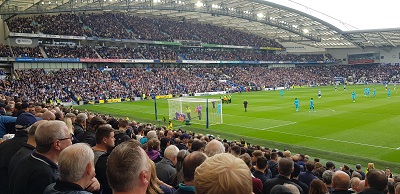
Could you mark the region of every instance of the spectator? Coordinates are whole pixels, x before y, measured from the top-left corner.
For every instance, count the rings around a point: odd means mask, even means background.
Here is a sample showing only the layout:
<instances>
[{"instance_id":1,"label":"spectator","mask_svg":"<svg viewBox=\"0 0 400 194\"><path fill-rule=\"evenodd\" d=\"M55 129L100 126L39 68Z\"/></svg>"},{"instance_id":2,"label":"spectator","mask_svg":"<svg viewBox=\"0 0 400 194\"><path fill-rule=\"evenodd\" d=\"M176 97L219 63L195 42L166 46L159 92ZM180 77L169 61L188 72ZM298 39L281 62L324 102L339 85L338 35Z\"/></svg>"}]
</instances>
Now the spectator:
<instances>
[{"instance_id":1,"label":"spectator","mask_svg":"<svg viewBox=\"0 0 400 194\"><path fill-rule=\"evenodd\" d=\"M254 194L262 194L263 186L263 182L259 179L253 176L252 177L252 182L253 190ZM247 152L246 154L240 155L239 158L241 158L246 164L249 168L250 169L252 169L251 158L249 154Z\"/></svg>"},{"instance_id":2,"label":"spectator","mask_svg":"<svg viewBox=\"0 0 400 194\"><path fill-rule=\"evenodd\" d=\"M362 171L361 166L362 165L358 164L357 163L355 172L357 172L362 176L361 180L364 180L365 178L365 172Z\"/></svg>"},{"instance_id":3,"label":"spectator","mask_svg":"<svg viewBox=\"0 0 400 194\"><path fill-rule=\"evenodd\" d=\"M211 157L217 154L224 153L225 153L225 148L221 142L217 140L211 140L205 147L204 151L207 156L210 157Z\"/></svg>"},{"instance_id":4,"label":"spectator","mask_svg":"<svg viewBox=\"0 0 400 194\"><path fill-rule=\"evenodd\" d=\"M329 191L329 193L332 193L333 189L332 184L332 177L334 173L332 170L325 170L322 175L322 179Z\"/></svg>"},{"instance_id":5,"label":"spectator","mask_svg":"<svg viewBox=\"0 0 400 194\"><path fill-rule=\"evenodd\" d=\"M197 139L194 139L194 140L192 144L190 152L198 151L203 152L205 147L205 143L204 143L201 141Z\"/></svg>"},{"instance_id":6,"label":"spectator","mask_svg":"<svg viewBox=\"0 0 400 194\"><path fill-rule=\"evenodd\" d=\"M175 187L176 187L181 183L184 181L183 166L184 160L189 154L189 152L187 150L183 149L184 150L180 150L177 155L177 162L175 166L176 171L177 173L175 177L172 185Z\"/></svg>"},{"instance_id":7,"label":"spectator","mask_svg":"<svg viewBox=\"0 0 400 194\"><path fill-rule=\"evenodd\" d=\"M350 188L349 190L353 192L358 193L360 192L359 187L358 187L361 180L359 179L361 178L355 177L354 177L350 179Z\"/></svg>"},{"instance_id":8,"label":"spectator","mask_svg":"<svg viewBox=\"0 0 400 194\"><path fill-rule=\"evenodd\" d=\"M244 161L230 154L226 153L220 153L222 154L217 154L205 160L201 165L196 168L194 182L197 194L216 193L244 194L248 194L252 193L252 188L251 175L250 171L244 162ZM214 167L218 166L218 168Z\"/></svg>"},{"instance_id":9,"label":"spectator","mask_svg":"<svg viewBox=\"0 0 400 194\"><path fill-rule=\"evenodd\" d=\"M175 145L171 145L166 148L166 149L164 153L164 157L161 161L156 164L157 176L160 180L169 185L173 185L173 180L177 173L175 168L173 167L176 165L177 161L177 157L179 150Z\"/></svg>"},{"instance_id":10,"label":"spectator","mask_svg":"<svg viewBox=\"0 0 400 194\"><path fill-rule=\"evenodd\" d=\"M304 193L300 186L296 184L292 181L290 179L291 175L294 170L294 162L289 158L283 158L279 160L278 167L279 174L278 177L271 179L267 180L264 184L263 189L263 193L266 194L270 194L271 189L276 185L282 185L285 183L292 184L296 186L299 190L301 194L305 194Z\"/></svg>"},{"instance_id":11,"label":"spectator","mask_svg":"<svg viewBox=\"0 0 400 194\"><path fill-rule=\"evenodd\" d=\"M183 133L180 137L180 141L178 145L177 144L178 149L183 150L181 149L188 150L188 141L190 138L190 136L184 133L184 135Z\"/></svg>"},{"instance_id":12,"label":"spectator","mask_svg":"<svg viewBox=\"0 0 400 194\"><path fill-rule=\"evenodd\" d=\"M366 188L361 192L359 193L364 194L382 194L386 188L388 183L388 179L387 179L385 174L383 171L372 169L370 169L366 175L365 184Z\"/></svg>"},{"instance_id":13,"label":"spectator","mask_svg":"<svg viewBox=\"0 0 400 194\"><path fill-rule=\"evenodd\" d=\"M207 158L207 157L204 153L196 151L195 151L191 153L184 159L183 166L183 183L179 183L177 191L173 193L175 194L195 194L194 177L196 168L202 164Z\"/></svg>"},{"instance_id":14,"label":"spectator","mask_svg":"<svg viewBox=\"0 0 400 194\"><path fill-rule=\"evenodd\" d=\"M255 177L261 180L263 184L264 183L269 179L265 173L265 172L268 167L267 162L269 161L263 156L261 156L257 158L256 166L254 167L255 171L252 173L254 177Z\"/></svg>"},{"instance_id":15,"label":"spectator","mask_svg":"<svg viewBox=\"0 0 400 194\"><path fill-rule=\"evenodd\" d=\"M12 116L5 116L1 115L0 118L0 138L3 138L4 135L8 133L12 132L12 129L10 129L9 125L15 124L15 122L17 118Z\"/></svg>"},{"instance_id":16,"label":"spectator","mask_svg":"<svg viewBox=\"0 0 400 194\"><path fill-rule=\"evenodd\" d=\"M76 118L75 122L73 124L74 130L74 134L76 138L77 138L79 142L83 142L84 140L84 136L86 125L86 121L88 118L86 114L84 113L79 113Z\"/></svg>"},{"instance_id":17,"label":"spectator","mask_svg":"<svg viewBox=\"0 0 400 194\"><path fill-rule=\"evenodd\" d=\"M101 117L95 116L97 117L95 117L91 119L89 128L85 131L85 134L84 143L87 143L92 147L96 145L96 136L95 136L97 128L106 123Z\"/></svg>"},{"instance_id":18,"label":"spectator","mask_svg":"<svg viewBox=\"0 0 400 194\"><path fill-rule=\"evenodd\" d=\"M337 171L333 174L332 179L332 185L333 189L332 194L350 194L353 192L349 191L350 185L350 179L349 175L345 172L341 171Z\"/></svg>"},{"instance_id":19,"label":"spectator","mask_svg":"<svg viewBox=\"0 0 400 194\"><path fill-rule=\"evenodd\" d=\"M159 153L160 147L160 141L156 138L151 138L147 143L147 149L145 151L148 156L154 163L158 163L162 158L160 151ZM179 161L179 153L178 155L178 163Z\"/></svg>"},{"instance_id":20,"label":"spectator","mask_svg":"<svg viewBox=\"0 0 400 194\"><path fill-rule=\"evenodd\" d=\"M36 130L38 126L42 123L46 122L45 120L41 120L36 122L31 126L29 128L28 135L28 139L26 143L23 144L23 145L15 154L11 159L8 168L8 176L10 177L18 164L24 157L28 156L32 153L36 146L35 135Z\"/></svg>"},{"instance_id":21,"label":"spectator","mask_svg":"<svg viewBox=\"0 0 400 194\"><path fill-rule=\"evenodd\" d=\"M27 142L28 138L28 127L35 123L38 120L30 113L22 113L16 118L15 122L15 126L16 132L14 138L6 141L0 144L0 171L1 174L0 179L0 188L3 193L8 193L9 184L9 180L10 176L8 175L8 171L9 163L11 159L20 148Z\"/></svg>"},{"instance_id":22,"label":"spectator","mask_svg":"<svg viewBox=\"0 0 400 194\"><path fill-rule=\"evenodd\" d=\"M335 170L335 166L333 162L329 161L326 163L326 170L330 170L334 171Z\"/></svg>"},{"instance_id":23,"label":"spectator","mask_svg":"<svg viewBox=\"0 0 400 194\"><path fill-rule=\"evenodd\" d=\"M118 145L122 142L126 141L126 140L130 139L130 138L127 133L127 132L129 125L128 121L126 120L120 120L118 123L118 130L115 131L115 135L116 145Z\"/></svg>"},{"instance_id":24,"label":"spectator","mask_svg":"<svg viewBox=\"0 0 400 194\"><path fill-rule=\"evenodd\" d=\"M77 143L66 148L60 153L58 165L59 165L60 177L55 183L48 185L43 193L46 194L60 193L64 192L66 193L70 193L91 194L84 189L91 191L99 190L100 186L96 180L95 176L94 161L94 154L91 148L87 144L81 143Z\"/></svg>"},{"instance_id":25,"label":"spectator","mask_svg":"<svg viewBox=\"0 0 400 194\"><path fill-rule=\"evenodd\" d=\"M108 125L102 125L98 127L96 131L95 138L96 144L92 149L94 153L94 164L96 164L99 157L104 154L115 146L114 129L112 128Z\"/></svg>"},{"instance_id":26,"label":"spectator","mask_svg":"<svg viewBox=\"0 0 400 194\"><path fill-rule=\"evenodd\" d=\"M58 177L57 171L58 169L58 157L61 151L73 143L65 123L61 121L48 121L39 125L35 133L36 149L29 157L24 157L16 167L10 179L10 187L9 192L10 194L19 193L43 193L44 189L50 184L55 182Z\"/></svg>"},{"instance_id":27,"label":"spectator","mask_svg":"<svg viewBox=\"0 0 400 194\"><path fill-rule=\"evenodd\" d=\"M328 189L323 181L322 181L318 179L313 179L310 184L309 190L309 194L325 194L329 193Z\"/></svg>"},{"instance_id":28,"label":"spectator","mask_svg":"<svg viewBox=\"0 0 400 194\"><path fill-rule=\"evenodd\" d=\"M56 117L54 113L50 111L46 111L42 114L41 118L44 120L48 120L48 121L52 120L56 120Z\"/></svg>"},{"instance_id":29,"label":"spectator","mask_svg":"<svg viewBox=\"0 0 400 194\"><path fill-rule=\"evenodd\" d=\"M298 179L300 181L304 183L309 187L310 184L312 180L317 179L319 179L313 174L312 173L313 169L314 171L314 163L310 162L309 162L305 164L306 168L306 171L304 172L300 172Z\"/></svg>"},{"instance_id":30,"label":"spectator","mask_svg":"<svg viewBox=\"0 0 400 194\"><path fill-rule=\"evenodd\" d=\"M304 183L298 180L298 177L300 173L301 169L300 164L299 166L298 162L295 162L294 165L294 169L291 175L291 181L293 182L302 188L303 192L303 193L308 194L309 190L308 191L308 186Z\"/></svg>"},{"instance_id":31,"label":"spectator","mask_svg":"<svg viewBox=\"0 0 400 194\"><path fill-rule=\"evenodd\" d=\"M118 146L114 148L109 157L107 161L107 174L109 183L112 189L114 194L126 193L145 194L151 178L151 166L148 161L147 157L144 151L141 147L139 142L135 141L127 141L122 143Z\"/></svg>"}]
</instances>

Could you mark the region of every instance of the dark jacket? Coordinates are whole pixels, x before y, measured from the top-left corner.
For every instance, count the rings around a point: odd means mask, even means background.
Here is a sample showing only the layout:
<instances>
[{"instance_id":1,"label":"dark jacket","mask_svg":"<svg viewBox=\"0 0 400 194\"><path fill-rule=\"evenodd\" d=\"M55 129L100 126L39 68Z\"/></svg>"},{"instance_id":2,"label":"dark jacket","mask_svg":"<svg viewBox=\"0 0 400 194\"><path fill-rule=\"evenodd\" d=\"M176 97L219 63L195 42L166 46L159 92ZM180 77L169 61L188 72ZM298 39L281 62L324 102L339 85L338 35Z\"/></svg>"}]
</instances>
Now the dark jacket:
<instances>
[{"instance_id":1,"label":"dark jacket","mask_svg":"<svg viewBox=\"0 0 400 194\"><path fill-rule=\"evenodd\" d=\"M9 177L13 174L12 173L15 169L19 162L24 158L28 156L32 153L35 148L35 147L29 144L25 143L17 152L11 159L9 165L8 169L8 173Z\"/></svg>"},{"instance_id":2,"label":"dark jacket","mask_svg":"<svg viewBox=\"0 0 400 194\"><path fill-rule=\"evenodd\" d=\"M83 142L85 138L85 131L82 125L78 123L73 123L74 131L74 135L79 142Z\"/></svg>"},{"instance_id":3,"label":"dark jacket","mask_svg":"<svg viewBox=\"0 0 400 194\"><path fill-rule=\"evenodd\" d=\"M96 178L97 178L100 184L101 188L102 194L111 194L113 193L111 188L108 183L106 171L107 169L107 164L106 166L107 160L111 152L111 150L109 150L109 151L99 157L96 164L95 165Z\"/></svg>"},{"instance_id":4,"label":"dark jacket","mask_svg":"<svg viewBox=\"0 0 400 194\"><path fill-rule=\"evenodd\" d=\"M177 173L175 168L173 164L170 159L164 158L161 161L156 164L156 169L157 177L162 181L167 184L172 185L175 177Z\"/></svg>"},{"instance_id":5,"label":"dark jacket","mask_svg":"<svg viewBox=\"0 0 400 194\"><path fill-rule=\"evenodd\" d=\"M263 194L270 194L271 189L276 185L283 185L285 183L292 184L296 186L299 190L301 194L307 194L303 192L302 188L291 180L283 176L279 175L276 178L270 179L265 182L263 186Z\"/></svg>"},{"instance_id":6,"label":"dark jacket","mask_svg":"<svg viewBox=\"0 0 400 194\"><path fill-rule=\"evenodd\" d=\"M308 171L304 172L301 172L298 177L298 180L304 183L309 187L312 180L317 179L318 179L312 172Z\"/></svg>"},{"instance_id":7,"label":"dark jacket","mask_svg":"<svg viewBox=\"0 0 400 194\"><path fill-rule=\"evenodd\" d=\"M86 191L79 185L73 183L61 181L62 180L57 180L56 183L53 183L46 187L45 192L44 190L43 194L91 194L90 192Z\"/></svg>"},{"instance_id":8,"label":"dark jacket","mask_svg":"<svg viewBox=\"0 0 400 194\"><path fill-rule=\"evenodd\" d=\"M91 148L92 147L96 145L95 134L96 132L92 130L87 130L84 135L85 135L84 141L82 142L89 144Z\"/></svg>"},{"instance_id":9,"label":"dark jacket","mask_svg":"<svg viewBox=\"0 0 400 194\"><path fill-rule=\"evenodd\" d=\"M58 168L57 164L56 164L44 156L34 151L30 156L23 158L17 166L10 178L10 183L9 194L35 194L42 193L48 185L55 182L59 177Z\"/></svg>"},{"instance_id":10,"label":"dark jacket","mask_svg":"<svg viewBox=\"0 0 400 194\"><path fill-rule=\"evenodd\" d=\"M17 131L14 138L7 140L0 144L0 193L8 193L9 183L8 167L11 159L20 148L26 143L28 138L27 133L26 131Z\"/></svg>"}]
</instances>

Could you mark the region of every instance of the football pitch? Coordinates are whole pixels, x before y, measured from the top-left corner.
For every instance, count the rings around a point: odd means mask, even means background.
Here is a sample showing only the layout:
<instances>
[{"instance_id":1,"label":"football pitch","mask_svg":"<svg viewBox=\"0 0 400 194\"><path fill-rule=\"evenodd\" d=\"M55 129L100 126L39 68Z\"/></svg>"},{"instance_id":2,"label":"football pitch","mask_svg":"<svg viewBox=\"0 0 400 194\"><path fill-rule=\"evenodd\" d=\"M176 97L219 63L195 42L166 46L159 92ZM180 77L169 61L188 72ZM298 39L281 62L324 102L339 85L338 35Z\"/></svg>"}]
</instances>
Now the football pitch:
<instances>
[{"instance_id":1,"label":"football pitch","mask_svg":"<svg viewBox=\"0 0 400 194\"><path fill-rule=\"evenodd\" d=\"M293 153L301 153L320 158L324 161L329 160L337 162L337 167L341 164L347 164L352 168L359 163L365 168L369 162L373 162L378 169L389 167L395 172L400 172L400 166L396 163L400 162L400 131L399 127L400 121L400 91L394 90L393 85L388 86L392 90L390 99L383 85L348 85L347 91L343 91L343 86L339 86L337 91L331 86L307 88L298 88L284 91L283 97L279 91L265 91L237 93L232 94L232 104L223 104L223 124L211 125L208 129L203 125L186 125L179 121L173 121L174 129L181 128L188 131L219 136L223 139L234 140L245 139L248 143L281 150L288 149ZM148 122L158 125L167 125L168 119L168 100L157 100L158 121L155 117L154 100L95 105L76 106L77 109L85 109L92 112L110 114L118 117L134 119L137 121ZM309 111L309 104L310 98L314 98L315 111ZM300 110L296 112L294 102L295 97L300 100ZM371 91L370 97L364 96L364 87L369 87ZM244 111L243 104L244 100L248 101L248 112ZM356 91L356 102L352 101L351 92ZM376 97L371 96L375 87L377 91ZM317 94L319 89L323 95L320 99ZM208 96L203 98L219 98L219 96ZM166 123L162 120L166 117Z\"/></svg>"}]
</instances>

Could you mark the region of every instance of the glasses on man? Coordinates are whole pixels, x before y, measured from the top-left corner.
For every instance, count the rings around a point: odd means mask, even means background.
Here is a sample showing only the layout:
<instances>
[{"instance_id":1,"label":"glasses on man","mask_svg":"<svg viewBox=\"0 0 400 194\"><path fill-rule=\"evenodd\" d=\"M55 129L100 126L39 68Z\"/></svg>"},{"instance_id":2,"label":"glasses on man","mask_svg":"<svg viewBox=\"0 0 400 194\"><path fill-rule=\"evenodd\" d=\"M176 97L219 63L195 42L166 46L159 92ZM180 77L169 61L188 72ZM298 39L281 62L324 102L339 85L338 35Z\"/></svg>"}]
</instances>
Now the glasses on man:
<instances>
[{"instance_id":1,"label":"glasses on man","mask_svg":"<svg viewBox=\"0 0 400 194\"><path fill-rule=\"evenodd\" d=\"M66 138L58 139L59 141L71 139L71 142L73 140L73 136L74 135L70 134L70 137Z\"/></svg>"}]
</instances>

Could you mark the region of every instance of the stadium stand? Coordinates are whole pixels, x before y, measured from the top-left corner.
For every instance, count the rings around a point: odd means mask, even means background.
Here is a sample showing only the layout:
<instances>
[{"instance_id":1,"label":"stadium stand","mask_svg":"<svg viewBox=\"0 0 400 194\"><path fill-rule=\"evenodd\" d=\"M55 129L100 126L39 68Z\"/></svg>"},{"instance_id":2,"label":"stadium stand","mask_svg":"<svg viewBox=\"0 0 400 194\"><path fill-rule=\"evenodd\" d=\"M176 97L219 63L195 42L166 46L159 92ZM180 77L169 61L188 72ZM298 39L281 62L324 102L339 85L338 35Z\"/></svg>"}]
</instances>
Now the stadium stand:
<instances>
[{"instance_id":1,"label":"stadium stand","mask_svg":"<svg viewBox=\"0 0 400 194\"><path fill-rule=\"evenodd\" d=\"M45 68L29 69L13 69L12 75L0 81L0 104L15 107L11 113L13 117L25 111L39 117L46 112L51 112L57 115L56 120L62 120L64 115L70 114L72 118L83 113L88 119L87 123L83 120L82 130L94 132L105 123L114 127L127 118L118 118L109 114L91 113L57 105L63 102L95 101L120 98L149 97L153 95L171 95L175 97L197 93L223 91L231 92L282 87L331 85L335 77L351 77L353 83L382 83L388 80L399 82L400 66L372 65L364 66L324 65L335 61L332 55L325 53L303 53L297 54L287 53L282 45L274 40L238 30L179 18L175 20L158 17L146 17L120 13L78 13L44 14L13 18L7 21L7 27L12 32L39 35L61 35L70 36L91 37L96 41L86 41L70 40L73 44L57 44L52 40L45 40L34 47L0 45L0 57L20 58L64 58L97 59L87 64L89 68L64 69L61 62L56 64L57 69L50 70ZM284 176L287 189L294 189L293 193L302 193L299 180L290 179L293 172L296 178L300 171L305 171L306 157L302 154L292 155L258 145L250 145L245 141L229 141L222 138L185 131L179 128L169 128L149 123L135 123L122 132L127 139L116 139L112 136L104 137L108 141L122 143L115 151L111 149L101 156L103 163L102 178L110 183L101 193L119 192L146 193L160 193L173 190L173 186L189 189L194 192L196 178L204 176L201 187L210 184L207 173L213 170L227 182L213 181L214 185L229 185L233 176L224 177L227 173L212 165L206 171L196 170L199 165L180 157L185 184L174 182L172 186L160 181L155 170L149 170L150 164L141 148L146 149L148 145L132 139L150 134L156 134L155 138L161 141L169 133L168 144L175 145L184 144L191 152L191 142L198 141L205 145L215 142L224 146L226 153L215 155L206 159L204 164L217 164L223 166L228 159L237 162L233 168L229 167L225 169L241 171L245 180L239 178L232 194L244 192L241 183L251 190L250 173L256 171L247 160L245 165L241 160L228 154L234 148L253 157L256 152L270 161L270 154L278 155L286 171L280 166L280 176ZM273 62L278 65L282 62L292 65L291 68L279 68L261 64L253 65L210 65L177 64L182 60L217 61L216 64L222 61ZM125 68L123 63L103 68L97 68L96 62L105 59L128 59L159 60L164 62L150 64L133 64L134 68ZM83 186L69 179L69 186L81 192L96 190L105 187L96 178L90 177ZM66 133L53 141L39 146L50 147L63 144L63 148L80 141L73 138L74 134ZM379 190L386 188L388 178L384 177L382 173L374 170L366 176L373 180L379 178ZM325 180L325 167L318 165L318 172L313 172L315 177ZM208 44L241 46L243 47L199 47L201 43ZM134 180L123 176L127 174L142 178L133 184L124 180ZM93 164L89 162L82 169L90 170L90 176L95 175ZM179 47L170 42L186 42L196 45ZM267 183L277 183L282 177L268 177ZM1 185L10 185L6 180L0 180L0 193L7 193ZM140 41L133 44L120 44L121 39ZM62 177L52 184L68 186ZM35 151L31 158L43 158L40 153ZM57 155L50 166L57 168ZM155 41L165 41L172 44L158 45ZM0 130L12 131L2 123ZM121 163L128 164L127 169L121 169ZM100 38L108 38L113 40L100 42ZM10 187L18 189L19 185L11 183ZM109 165L115 168L104 173ZM160 156L159 149L151 149ZM114 172L114 177L107 177L110 172ZM59 177L55 173L52 182ZM259 47L270 47L274 49L263 49ZM134 157L123 157L133 153ZM323 65L309 65L310 62ZM176 163L172 157L170 163ZM186 144L182 139L189 139ZM270 193L264 188L263 193ZM186 166L192 168L187 171ZM296 63L307 64L302 66Z\"/></svg>"},{"instance_id":2,"label":"stadium stand","mask_svg":"<svg viewBox=\"0 0 400 194\"><path fill-rule=\"evenodd\" d=\"M282 48L284 47L273 40L236 30L224 28L207 24L194 23L161 18L146 18L124 14L104 13L93 13L87 14L83 13L78 15L74 14L41 15L30 17L21 17L13 19L7 23L11 32L30 33L40 33L58 35L67 35L93 37L115 38L122 39L138 39L163 41L184 40L191 40L213 44L249 46L258 46ZM56 27L53 27L54 23Z\"/></svg>"}]
</instances>

